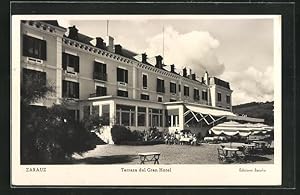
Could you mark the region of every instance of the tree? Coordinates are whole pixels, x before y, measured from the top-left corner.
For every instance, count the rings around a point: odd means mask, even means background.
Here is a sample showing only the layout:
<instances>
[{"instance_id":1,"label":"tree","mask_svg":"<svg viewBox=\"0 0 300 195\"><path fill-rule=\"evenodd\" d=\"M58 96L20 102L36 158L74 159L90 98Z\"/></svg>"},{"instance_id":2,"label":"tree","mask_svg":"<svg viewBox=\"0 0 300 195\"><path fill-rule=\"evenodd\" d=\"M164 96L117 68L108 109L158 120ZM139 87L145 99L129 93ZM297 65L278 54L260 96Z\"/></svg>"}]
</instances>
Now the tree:
<instances>
[{"instance_id":1,"label":"tree","mask_svg":"<svg viewBox=\"0 0 300 195\"><path fill-rule=\"evenodd\" d=\"M21 91L21 108L22 112L21 123L21 163L30 164L39 163L37 164L48 163L66 163L66 160L70 159L73 153L76 152L81 153L94 148L100 138L90 131L91 124L95 126L99 118L94 117L92 121L87 120L83 123L76 121L72 118L64 104L58 105L54 105L50 108L33 106L30 104L37 102L42 99L46 98L48 94L53 92L53 88L44 81L40 76L32 75L24 75Z\"/></svg>"}]
</instances>

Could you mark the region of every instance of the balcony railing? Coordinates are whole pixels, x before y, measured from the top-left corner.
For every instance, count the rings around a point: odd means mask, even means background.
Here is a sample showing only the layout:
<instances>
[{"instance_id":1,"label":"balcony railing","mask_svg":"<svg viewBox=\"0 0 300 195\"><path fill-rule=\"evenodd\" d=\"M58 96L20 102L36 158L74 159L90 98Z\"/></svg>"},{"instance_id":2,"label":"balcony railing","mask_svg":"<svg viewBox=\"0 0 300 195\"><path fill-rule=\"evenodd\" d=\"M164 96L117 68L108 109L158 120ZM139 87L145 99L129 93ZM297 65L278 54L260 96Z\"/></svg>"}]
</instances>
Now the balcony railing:
<instances>
[{"instance_id":1,"label":"balcony railing","mask_svg":"<svg viewBox=\"0 0 300 195\"><path fill-rule=\"evenodd\" d=\"M93 79L102 80L103 81L107 81L107 74L105 73L98 72L94 72L93 75Z\"/></svg>"},{"instance_id":2,"label":"balcony railing","mask_svg":"<svg viewBox=\"0 0 300 195\"><path fill-rule=\"evenodd\" d=\"M90 93L90 98L97 97L98 97L105 96L98 93L92 93L91 95Z\"/></svg>"}]
</instances>

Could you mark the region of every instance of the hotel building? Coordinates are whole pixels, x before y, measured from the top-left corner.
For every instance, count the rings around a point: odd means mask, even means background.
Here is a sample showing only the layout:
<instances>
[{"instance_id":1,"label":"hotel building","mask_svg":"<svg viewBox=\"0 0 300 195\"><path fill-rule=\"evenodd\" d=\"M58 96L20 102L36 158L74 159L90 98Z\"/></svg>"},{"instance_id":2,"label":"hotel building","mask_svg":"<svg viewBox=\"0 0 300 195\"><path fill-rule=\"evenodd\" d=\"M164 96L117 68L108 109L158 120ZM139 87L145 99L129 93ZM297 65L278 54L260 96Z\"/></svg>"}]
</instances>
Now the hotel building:
<instances>
[{"instance_id":1,"label":"hotel building","mask_svg":"<svg viewBox=\"0 0 300 195\"><path fill-rule=\"evenodd\" d=\"M91 42L93 38L80 33L75 26L69 27L68 36L66 28L59 26L58 21L21 21L21 75L28 74L37 75L55 88L55 92L47 98L39 102L38 105L45 106L50 106L54 104L60 104L63 100L76 120L81 120L84 116L96 113L104 118L102 132L99 136L108 143L113 143L110 134L111 127L116 124L127 126L132 130L144 130L154 126L160 130L179 131L187 128L196 133L201 132L204 136L208 129L220 122L226 120L239 120L260 122L259 119L237 116L232 113L232 91L229 83L218 78L209 76L208 71L199 80L196 74L184 68L181 75L175 71L175 65L171 65L167 68L163 62L163 58L159 55L155 57L155 63L150 63L145 53L138 54L114 43L114 39L109 36L104 39L97 37L95 46Z\"/></svg>"}]
</instances>

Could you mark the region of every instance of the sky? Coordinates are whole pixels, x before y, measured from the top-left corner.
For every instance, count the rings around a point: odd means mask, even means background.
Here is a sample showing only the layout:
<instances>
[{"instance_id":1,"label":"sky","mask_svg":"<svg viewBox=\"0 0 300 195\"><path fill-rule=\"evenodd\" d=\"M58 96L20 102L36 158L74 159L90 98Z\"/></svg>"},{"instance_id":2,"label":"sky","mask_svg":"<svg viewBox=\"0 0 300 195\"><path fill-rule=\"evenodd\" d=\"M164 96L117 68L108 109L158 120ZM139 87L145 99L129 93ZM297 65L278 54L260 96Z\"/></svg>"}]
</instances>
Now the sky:
<instances>
[{"instance_id":1,"label":"sky","mask_svg":"<svg viewBox=\"0 0 300 195\"><path fill-rule=\"evenodd\" d=\"M172 19L135 18L127 19L117 17L110 19L107 26L107 20L79 20L75 18L68 20L58 20L60 25L66 27L74 25L78 28L80 33L87 35L94 38L99 37L105 38L107 33L114 38L115 44L120 44L125 48L140 54L146 52L150 62L154 60L154 56L161 55L164 57L164 63L169 65L174 63L177 72L182 72L183 67L190 69L196 74L199 80L207 70L210 76L215 76L230 83L230 86L233 91L232 98L233 105L251 102L262 102L274 100L273 61L273 19L212 19L208 18L202 19L197 18L193 19L180 18Z\"/></svg>"}]
</instances>

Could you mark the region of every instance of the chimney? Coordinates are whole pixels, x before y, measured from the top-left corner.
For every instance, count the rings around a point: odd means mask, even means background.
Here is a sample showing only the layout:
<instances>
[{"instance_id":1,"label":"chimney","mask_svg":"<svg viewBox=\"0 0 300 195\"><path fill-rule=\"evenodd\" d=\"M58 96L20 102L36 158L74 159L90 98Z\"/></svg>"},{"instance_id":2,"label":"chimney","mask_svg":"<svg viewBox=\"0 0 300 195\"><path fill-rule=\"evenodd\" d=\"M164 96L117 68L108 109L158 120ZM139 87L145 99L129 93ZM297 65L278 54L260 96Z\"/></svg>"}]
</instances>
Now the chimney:
<instances>
[{"instance_id":1,"label":"chimney","mask_svg":"<svg viewBox=\"0 0 300 195\"><path fill-rule=\"evenodd\" d=\"M204 75L204 83L207 85L209 85L209 76L207 70Z\"/></svg>"},{"instance_id":2,"label":"chimney","mask_svg":"<svg viewBox=\"0 0 300 195\"><path fill-rule=\"evenodd\" d=\"M146 53L142 53L142 63L147 63L147 54Z\"/></svg>"},{"instance_id":3,"label":"chimney","mask_svg":"<svg viewBox=\"0 0 300 195\"><path fill-rule=\"evenodd\" d=\"M156 60L156 64L155 67L162 69L163 65L162 62L162 58L163 60L162 56L158 55L159 56L155 56Z\"/></svg>"},{"instance_id":4,"label":"chimney","mask_svg":"<svg viewBox=\"0 0 300 195\"><path fill-rule=\"evenodd\" d=\"M173 63L171 66L170 64L171 70L172 71L170 72L175 73L175 65Z\"/></svg>"},{"instance_id":5,"label":"chimney","mask_svg":"<svg viewBox=\"0 0 300 195\"><path fill-rule=\"evenodd\" d=\"M109 44L107 46L107 50L111 52L114 52L114 38L110 36L107 36L106 39L107 39L106 43Z\"/></svg>"},{"instance_id":6,"label":"chimney","mask_svg":"<svg viewBox=\"0 0 300 195\"><path fill-rule=\"evenodd\" d=\"M189 75L192 75L192 69L189 70Z\"/></svg>"},{"instance_id":7,"label":"chimney","mask_svg":"<svg viewBox=\"0 0 300 195\"><path fill-rule=\"evenodd\" d=\"M192 80L196 80L196 74L195 73L191 75Z\"/></svg>"},{"instance_id":8,"label":"chimney","mask_svg":"<svg viewBox=\"0 0 300 195\"><path fill-rule=\"evenodd\" d=\"M105 49L105 47L104 40L100 37L96 37L96 47L101 49Z\"/></svg>"},{"instance_id":9,"label":"chimney","mask_svg":"<svg viewBox=\"0 0 300 195\"><path fill-rule=\"evenodd\" d=\"M78 39L78 30L74 24L72 27L69 27L69 33L68 38L76 40Z\"/></svg>"},{"instance_id":10,"label":"chimney","mask_svg":"<svg viewBox=\"0 0 300 195\"><path fill-rule=\"evenodd\" d=\"M121 55L122 55L122 46L118 44L119 45L115 45L115 53Z\"/></svg>"},{"instance_id":11,"label":"chimney","mask_svg":"<svg viewBox=\"0 0 300 195\"><path fill-rule=\"evenodd\" d=\"M187 77L187 69L185 68L183 68L183 77Z\"/></svg>"}]
</instances>

